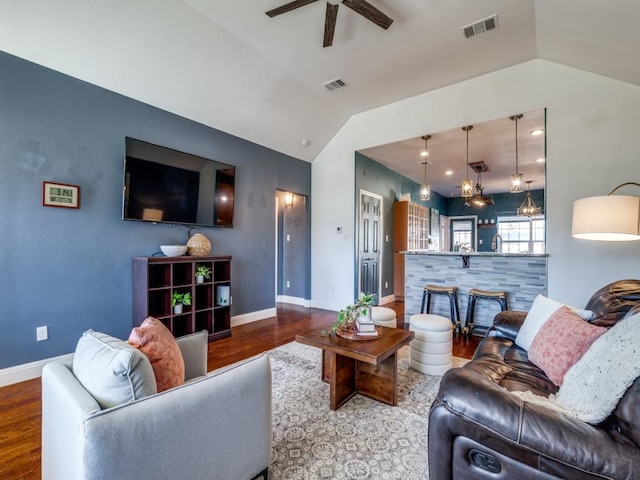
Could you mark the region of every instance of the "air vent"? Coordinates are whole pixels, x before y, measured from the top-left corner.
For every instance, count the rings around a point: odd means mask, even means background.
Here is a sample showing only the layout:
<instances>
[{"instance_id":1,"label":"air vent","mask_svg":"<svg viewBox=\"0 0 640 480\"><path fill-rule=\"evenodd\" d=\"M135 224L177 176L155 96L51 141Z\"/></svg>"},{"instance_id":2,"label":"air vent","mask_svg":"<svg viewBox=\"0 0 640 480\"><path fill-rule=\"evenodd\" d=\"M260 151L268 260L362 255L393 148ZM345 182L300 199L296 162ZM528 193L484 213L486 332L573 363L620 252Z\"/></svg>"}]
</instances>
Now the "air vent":
<instances>
[{"instance_id":1,"label":"air vent","mask_svg":"<svg viewBox=\"0 0 640 480\"><path fill-rule=\"evenodd\" d=\"M477 21L465 26L461 27L462 32L467 39L474 37L482 33L488 32L492 30L496 30L498 27L498 21L497 14L495 14L478 21Z\"/></svg>"},{"instance_id":2,"label":"air vent","mask_svg":"<svg viewBox=\"0 0 640 480\"><path fill-rule=\"evenodd\" d=\"M469 166L474 172L479 173L485 172L489 171L489 168L484 161L478 161L480 162L475 162L467 164L469 165Z\"/></svg>"},{"instance_id":3,"label":"air vent","mask_svg":"<svg viewBox=\"0 0 640 480\"><path fill-rule=\"evenodd\" d=\"M347 83L343 80L339 78L325 83L323 85L327 90L332 92L336 90L347 86Z\"/></svg>"}]
</instances>

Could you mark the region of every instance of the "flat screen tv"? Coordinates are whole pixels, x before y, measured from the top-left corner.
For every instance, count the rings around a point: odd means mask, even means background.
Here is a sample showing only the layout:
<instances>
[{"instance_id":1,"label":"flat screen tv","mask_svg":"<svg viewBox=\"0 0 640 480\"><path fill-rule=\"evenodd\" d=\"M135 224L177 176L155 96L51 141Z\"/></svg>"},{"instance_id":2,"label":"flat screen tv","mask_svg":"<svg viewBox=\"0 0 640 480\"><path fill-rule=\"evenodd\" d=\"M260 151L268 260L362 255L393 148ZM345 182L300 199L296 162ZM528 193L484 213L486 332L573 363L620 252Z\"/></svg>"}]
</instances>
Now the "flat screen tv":
<instances>
[{"instance_id":1,"label":"flat screen tv","mask_svg":"<svg viewBox=\"0 0 640 480\"><path fill-rule=\"evenodd\" d=\"M122 217L128 220L203 226L233 227L235 177L235 167L205 158L127 137L125 143L125 155Z\"/></svg>"}]
</instances>

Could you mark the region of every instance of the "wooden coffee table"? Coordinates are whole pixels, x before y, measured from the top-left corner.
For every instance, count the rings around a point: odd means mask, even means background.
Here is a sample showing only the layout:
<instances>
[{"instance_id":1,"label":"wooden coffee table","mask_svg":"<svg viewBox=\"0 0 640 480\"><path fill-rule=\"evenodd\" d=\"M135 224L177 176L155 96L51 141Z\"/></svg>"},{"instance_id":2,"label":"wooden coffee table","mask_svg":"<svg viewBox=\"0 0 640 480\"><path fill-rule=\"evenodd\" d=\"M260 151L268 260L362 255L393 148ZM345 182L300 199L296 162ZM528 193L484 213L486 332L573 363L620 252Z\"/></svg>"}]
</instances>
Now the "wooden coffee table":
<instances>
[{"instance_id":1,"label":"wooden coffee table","mask_svg":"<svg viewBox=\"0 0 640 480\"><path fill-rule=\"evenodd\" d=\"M380 337L370 340L347 340L332 334L323 336L320 329L296 336L296 341L308 345L321 348L323 352L322 380L330 384L330 410L336 410L357 393L393 406L397 405L397 351L414 339L414 332L402 329L382 327Z\"/></svg>"}]
</instances>

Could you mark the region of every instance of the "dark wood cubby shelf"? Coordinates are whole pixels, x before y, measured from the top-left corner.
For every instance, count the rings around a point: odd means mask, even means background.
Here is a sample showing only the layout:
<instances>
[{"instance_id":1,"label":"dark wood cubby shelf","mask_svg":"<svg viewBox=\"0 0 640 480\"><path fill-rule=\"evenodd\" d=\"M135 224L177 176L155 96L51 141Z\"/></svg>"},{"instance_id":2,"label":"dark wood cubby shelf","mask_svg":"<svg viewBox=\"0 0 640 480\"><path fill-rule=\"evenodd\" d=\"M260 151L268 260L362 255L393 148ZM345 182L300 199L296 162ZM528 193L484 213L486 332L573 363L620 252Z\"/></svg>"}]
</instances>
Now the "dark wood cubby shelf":
<instances>
[{"instance_id":1,"label":"dark wood cubby shelf","mask_svg":"<svg viewBox=\"0 0 640 480\"><path fill-rule=\"evenodd\" d=\"M149 315L157 318L177 337L203 330L209 331L209 341L231 336L230 313L230 296L227 304L218 304L218 286L231 287L231 256L181 256L179 257L133 257L134 308L134 326L139 326ZM193 300L190 306L184 306L183 313L174 315L171 303L172 293L177 290L183 293L190 292ZM195 270L198 265L205 265L211 269L211 278L207 279L201 284L196 283Z\"/></svg>"}]
</instances>

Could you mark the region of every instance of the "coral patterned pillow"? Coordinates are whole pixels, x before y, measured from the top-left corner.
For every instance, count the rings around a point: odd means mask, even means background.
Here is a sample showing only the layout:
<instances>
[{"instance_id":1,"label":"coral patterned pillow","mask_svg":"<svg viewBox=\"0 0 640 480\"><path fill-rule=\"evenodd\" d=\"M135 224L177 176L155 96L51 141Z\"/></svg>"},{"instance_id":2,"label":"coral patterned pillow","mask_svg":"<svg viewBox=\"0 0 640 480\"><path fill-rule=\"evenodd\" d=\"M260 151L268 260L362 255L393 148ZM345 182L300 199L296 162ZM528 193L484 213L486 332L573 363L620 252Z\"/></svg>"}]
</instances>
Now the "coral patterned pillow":
<instances>
[{"instance_id":1,"label":"coral patterned pillow","mask_svg":"<svg viewBox=\"0 0 640 480\"><path fill-rule=\"evenodd\" d=\"M185 368L183 356L175 339L169 330L158 320L152 317L147 317L139 327L134 327L129 337L128 343L141 350L148 358L155 374L158 393L163 391L184 384L185 378Z\"/></svg>"},{"instance_id":2,"label":"coral patterned pillow","mask_svg":"<svg viewBox=\"0 0 640 480\"><path fill-rule=\"evenodd\" d=\"M566 306L563 306L553 313L534 338L528 353L529 360L542 369L552 382L558 386L562 385L566 373L584 354L595 340L605 333L608 329L590 324L579 317Z\"/></svg>"}]
</instances>

